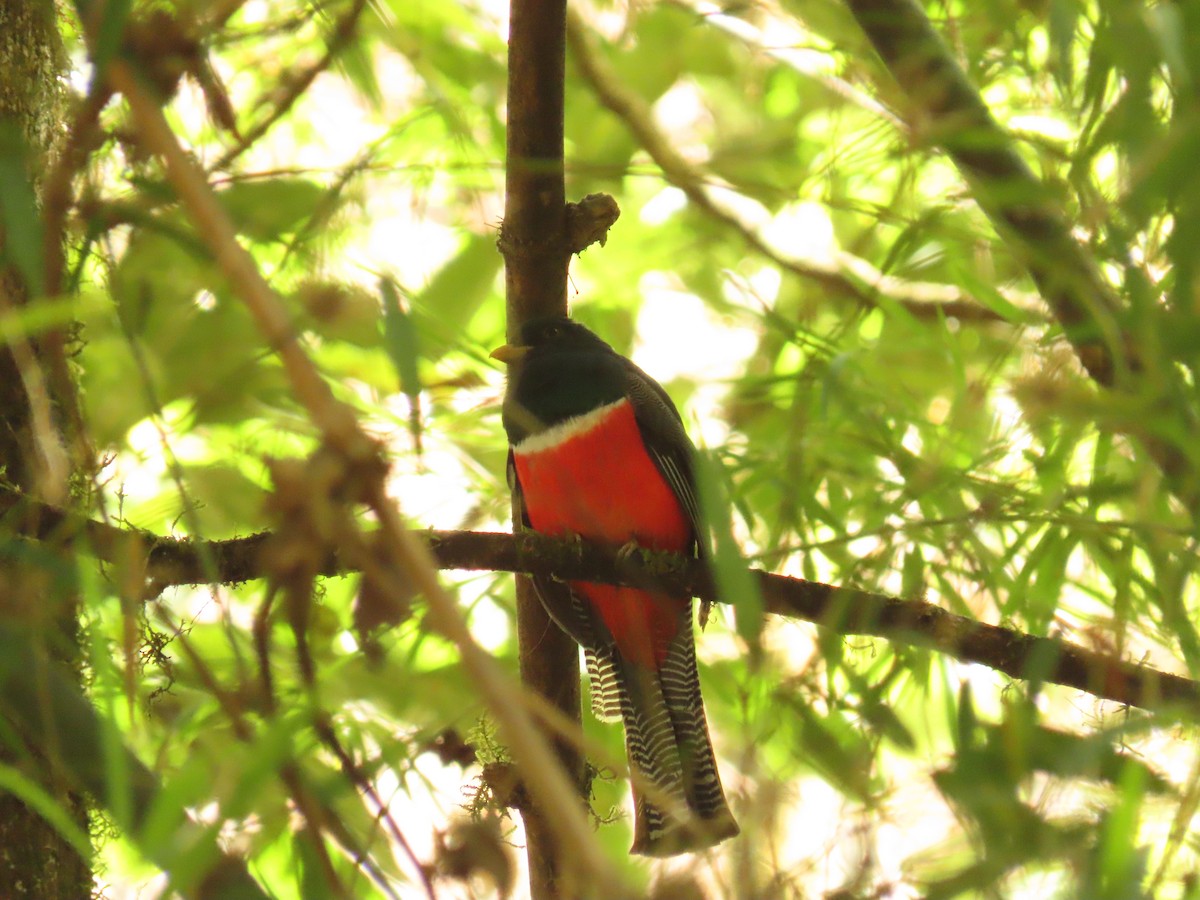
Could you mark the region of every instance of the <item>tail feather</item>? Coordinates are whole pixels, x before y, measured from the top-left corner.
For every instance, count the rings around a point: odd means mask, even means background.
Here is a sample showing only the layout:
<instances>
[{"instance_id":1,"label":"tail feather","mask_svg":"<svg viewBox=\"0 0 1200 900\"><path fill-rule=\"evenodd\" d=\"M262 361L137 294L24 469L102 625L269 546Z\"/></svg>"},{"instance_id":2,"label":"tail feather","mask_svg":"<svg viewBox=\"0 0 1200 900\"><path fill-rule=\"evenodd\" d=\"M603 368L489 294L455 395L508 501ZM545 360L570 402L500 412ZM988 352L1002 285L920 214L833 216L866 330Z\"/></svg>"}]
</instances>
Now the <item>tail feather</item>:
<instances>
[{"instance_id":1,"label":"tail feather","mask_svg":"<svg viewBox=\"0 0 1200 900\"><path fill-rule=\"evenodd\" d=\"M732 833L722 835L722 839L738 832L728 809L712 748L700 686L689 607L685 625L675 639L661 669L661 681L678 743L689 805L702 820L727 820L726 828L732 826Z\"/></svg>"},{"instance_id":2,"label":"tail feather","mask_svg":"<svg viewBox=\"0 0 1200 900\"><path fill-rule=\"evenodd\" d=\"M611 653L600 652L585 646L584 651L586 668L588 673L591 690L591 706L593 714L598 720L605 722L614 722L623 720L620 699L620 687L614 670Z\"/></svg>"},{"instance_id":3,"label":"tail feather","mask_svg":"<svg viewBox=\"0 0 1200 900\"><path fill-rule=\"evenodd\" d=\"M704 849L738 833L738 827L728 807L720 781L710 740L699 685L689 607L661 668L657 672L625 661L612 647L596 649L597 671L611 675L619 698L631 768L640 779L654 787L648 791L634 784L635 814L635 837L632 852L653 856L665 856Z\"/></svg>"}]
</instances>

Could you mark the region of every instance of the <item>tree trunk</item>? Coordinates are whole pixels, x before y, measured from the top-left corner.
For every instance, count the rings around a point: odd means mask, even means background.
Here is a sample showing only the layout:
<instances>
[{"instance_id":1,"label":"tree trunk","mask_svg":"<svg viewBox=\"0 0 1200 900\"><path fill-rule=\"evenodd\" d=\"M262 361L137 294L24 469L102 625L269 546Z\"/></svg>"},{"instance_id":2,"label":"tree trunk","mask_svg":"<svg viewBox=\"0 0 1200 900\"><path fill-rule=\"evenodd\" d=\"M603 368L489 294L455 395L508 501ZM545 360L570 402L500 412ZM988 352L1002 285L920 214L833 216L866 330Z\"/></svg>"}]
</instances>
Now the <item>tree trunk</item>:
<instances>
[{"instance_id":1,"label":"tree trunk","mask_svg":"<svg viewBox=\"0 0 1200 900\"><path fill-rule=\"evenodd\" d=\"M510 9L506 206L500 246L505 258L508 332L513 338L523 322L538 316L567 314L567 247L563 144L566 0L511 0ZM580 718L579 651L577 645L549 618L527 578L517 578L517 617L521 680L528 689L538 692L573 721ZM521 810L526 834L531 898L541 900L574 896L578 888L568 883L554 830L536 805ZM571 779L582 788L583 760L576 746L557 737L553 743Z\"/></svg>"},{"instance_id":2,"label":"tree trunk","mask_svg":"<svg viewBox=\"0 0 1200 900\"><path fill-rule=\"evenodd\" d=\"M0 343L0 474L7 484L32 497L61 503L69 496L71 475L61 421L72 419L61 411L74 408L75 397L64 395L65 362L57 341L19 336ZM57 28L54 4L41 0L3 0L0 6L0 149L9 164L19 159L23 144L29 180L35 191L57 141L62 120L65 57ZM8 519L0 537L0 619L27 632L32 643L78 670L77 601L69 584L73 563L67 552L23 553L12 535L33 525L18 516ZM81 856L51 825L12 794L0 791L0 898L50 900L86 898L92 895L91 861ZM88 815L84 801L57 782L43 749L24 746L10 724L0 720L0 766L16 768L24 778L39 785L87 831ZM10 253L4 255L10 264L0 270L0 314L38 299ZM11 179L0 199L12 214L15 196ZM0 229L0 249L10 247L8 236ZM37 265L24 267L24 275L42 274ZM27 223L35 235L38 221Z\"/></svg>"}]
</instances>

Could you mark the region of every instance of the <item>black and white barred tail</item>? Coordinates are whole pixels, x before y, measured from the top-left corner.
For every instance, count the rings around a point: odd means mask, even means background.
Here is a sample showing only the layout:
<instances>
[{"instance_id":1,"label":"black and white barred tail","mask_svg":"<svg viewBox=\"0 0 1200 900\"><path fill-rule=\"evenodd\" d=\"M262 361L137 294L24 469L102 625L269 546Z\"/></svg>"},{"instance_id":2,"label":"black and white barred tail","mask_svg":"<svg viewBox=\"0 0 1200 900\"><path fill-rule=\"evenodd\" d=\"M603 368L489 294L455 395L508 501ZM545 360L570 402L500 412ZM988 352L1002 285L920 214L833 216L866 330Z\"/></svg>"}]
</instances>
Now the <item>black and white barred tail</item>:
<instances>
[{"instance_id":1,"label":"black and white barred tail","mask_svg":"<svg viewBox=\"0 0 1200 900\"><path fill-rule=\"evenodd\" d=\"M585 653L592 682L592 710L600 719L623 719L628 755L634 779L635 837L631 852L651 856L666 856L705 849L737 834L739 830L726 802L711 745L698 678L691 618L690 603L681 617L680 627L658 672L624 660L613 646L596 646Z\"/></svg>"}]
</instances>

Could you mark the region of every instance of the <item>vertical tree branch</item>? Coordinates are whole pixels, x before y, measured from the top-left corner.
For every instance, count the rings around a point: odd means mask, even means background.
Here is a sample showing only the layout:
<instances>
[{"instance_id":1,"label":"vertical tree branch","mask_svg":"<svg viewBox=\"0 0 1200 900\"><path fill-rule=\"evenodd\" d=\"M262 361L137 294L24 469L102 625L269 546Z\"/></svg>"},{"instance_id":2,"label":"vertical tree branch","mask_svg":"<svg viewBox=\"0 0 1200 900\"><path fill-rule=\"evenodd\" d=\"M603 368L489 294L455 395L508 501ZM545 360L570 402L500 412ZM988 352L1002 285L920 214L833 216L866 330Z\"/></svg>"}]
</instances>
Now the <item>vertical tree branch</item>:
<instances>
[{"instance_id":1,"label":"vertical tree branch","mask_svg":"<svg viewBox=\"0 0 1200 900\"><path fill-rule=\"evenodd\" d=\"M507 321L510 335L515 335L522 323L536 316L566 313L568 261L563 154L566 0L511 0L510 13L506 203L500 246L506 262ZM517 577L517 616L521 679L527 688L540 694L572 721L580 721L578 650L573 641L549 619L527 578ZM565 896L570 888L562 883L563 866L554 832L536 803L522 811L526 833L531 897L540 900ZM582 759L575 746L556 738L555 748L574 783L583 784Z\"/></svg>"},{"instance_id":2,"label":"vertical tree branch","mask_svg":"<svg viewBox=\"0 0 1200 900\"><path fill-rule=\"evenodd\" d=\"M506 261L506 286L510 335L531 317L566 313L567 251L563 150L564 86L566 27L566 0L511 0L510 17L506 205L500 245Z\"/></svg>"},{"instance_id":3,"label":"vertical tree branch","mask_svg":"<svg viewBox=\"0 0 1200 900\"><path fill-rule=\"evenodd\" d=\"M0 470L6 483L35 498L66 502L70 476L64 449L63 431L71 429L75 396L60 347L50 340L18 334L0 342ZM26 150L26 173L34 192L61 125L61 78L66 62L55 19L55 5L37 0L6 0L0 4L0 121L10 165ZM31 560L12 552L9 529L23 530L37 521L35 513L6 519L0 542L6 549L0 562L0 627L21 627L27 649L67 663L71 675L78 678L77 595L51 572L72 572L68 551L53 545L48 553ZM86 898L93 888L89 857L14 793L0 791L0 897ZM88 829L87 803L52 770L57 747L6 716L0 723L0 762L17 767L47 792L85 834ZM0 269L0 311L38 301L40 268L28 249L21 267L13 235L0 231L0 255L8 260ZM33 688L46 690L41 671L26 673ZM15 203L16 191L10 179L2 202ZM22 221L21 228L36 231L37 221ZM47 239L62 241L61 228Z\"/></svg>"}]
</instances>

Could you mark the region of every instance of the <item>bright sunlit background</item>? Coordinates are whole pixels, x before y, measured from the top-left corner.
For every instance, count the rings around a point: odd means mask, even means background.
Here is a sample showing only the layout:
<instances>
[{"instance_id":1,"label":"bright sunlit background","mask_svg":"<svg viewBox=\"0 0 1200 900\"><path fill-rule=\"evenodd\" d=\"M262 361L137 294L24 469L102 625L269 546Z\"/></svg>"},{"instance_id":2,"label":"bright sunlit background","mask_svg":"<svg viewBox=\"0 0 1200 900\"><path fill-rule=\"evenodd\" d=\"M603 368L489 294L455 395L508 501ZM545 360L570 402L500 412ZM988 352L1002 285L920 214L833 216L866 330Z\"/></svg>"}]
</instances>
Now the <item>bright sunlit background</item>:
<instances>
[{"instance_id":1,"label":"bright sunlit background","mask_svg":"<svg viewBox=\"0 0 1200 900\"><path fill-rule=\"evenodd\" d=\"M961 614L1189 675L1200 665L1191 523L1136 438L1181 433L1096 394L1014 256L840 4L764 1L732 6L675 0L575 4L592 64L567 63L568 199L605 190L623 211L607 242L572 261L571 311L670 390L698 447L719 465L737 542L748 562L770 571L933 602ZM509 530L500 367L486 356L505 336L502 261L494 245L503 215L506 4L497 0L382 0L365 4L247 0L219 27L199 3L178 7L204 38L213 82L185 78L166 109L179 137L205 168L263 273L287 303L315 363L390 453L389 489L413 528ZM626 862L632 819L620 729L585 720L585 733L604 749L591 805L612 863L648 891L693 881L706 897L1077 897L1194 896L1197 755L1194 728L1061 687L1030 684L908 644L833 634L801 622L770 617L756 642L723 605L698 640L705 697L721 772L744 835L699 858ZM114 101L102 117L108 137L83 176L98 219L75 218L84 344L78 360L90 428L104 458L101 503L112 520L161 534L218 541L267 528L268 460L311 452L314 434L238 300L215 270ZM271 633L278 699L289 733L303 770L370 852L364 865L334 839L330 850L355 896L425 897L425 874L441 898L493 896L482 849L466 881L448 871L447 832L482 809L480 769L437 753L447 740L469 740L484 763L502 755L484 706L449 645L426 629L421 602L368 652L354 624L355 578L323 580L311 630L320 684L311 697L295 674L295 642L281 614ZM1179 74L1165 62L1140 67L1112 41L1118 24L1145 39L1143 53L1172 55L1154 15L1121 17L1111 2L989 3L930 4L928 14L1119 290L1135 279L1152 295L1176 264L1171 243L1175 169L1142 180L1138 122L1170 130ZM256 716L251 632L264 584L168 589L137 626L143 642L162 634L165 656L126 656L121 608L98 578L87 611L100 702L132 744L280 897L316 896L302 813L284 787L248 775L266 744L239 744L207 681L210 675ZM517 672L511 576L444 572L478 643ZM327 711L408 842L396 843L299 721L308 704ZM111 900L157 896L168 883L127 839L105 835L98 882ZM382 278L397 284L416 335L418 393L402 391L400 362L382 339ZM1200 306L1174 305L1184 324L1158 322L1164 304L1147 299L1138 326L1170 350L1191 334ZM518 897L527 891L520 818L499 820ZM75 41L71 87L83 92L93 74L85 48ZM212 113L219 90L238 116L235 136ZM358 30L324 61L331 37L353 16ZM125 666L138 668L136 696L126 698Z\"/></svg>"}]
</instances>

